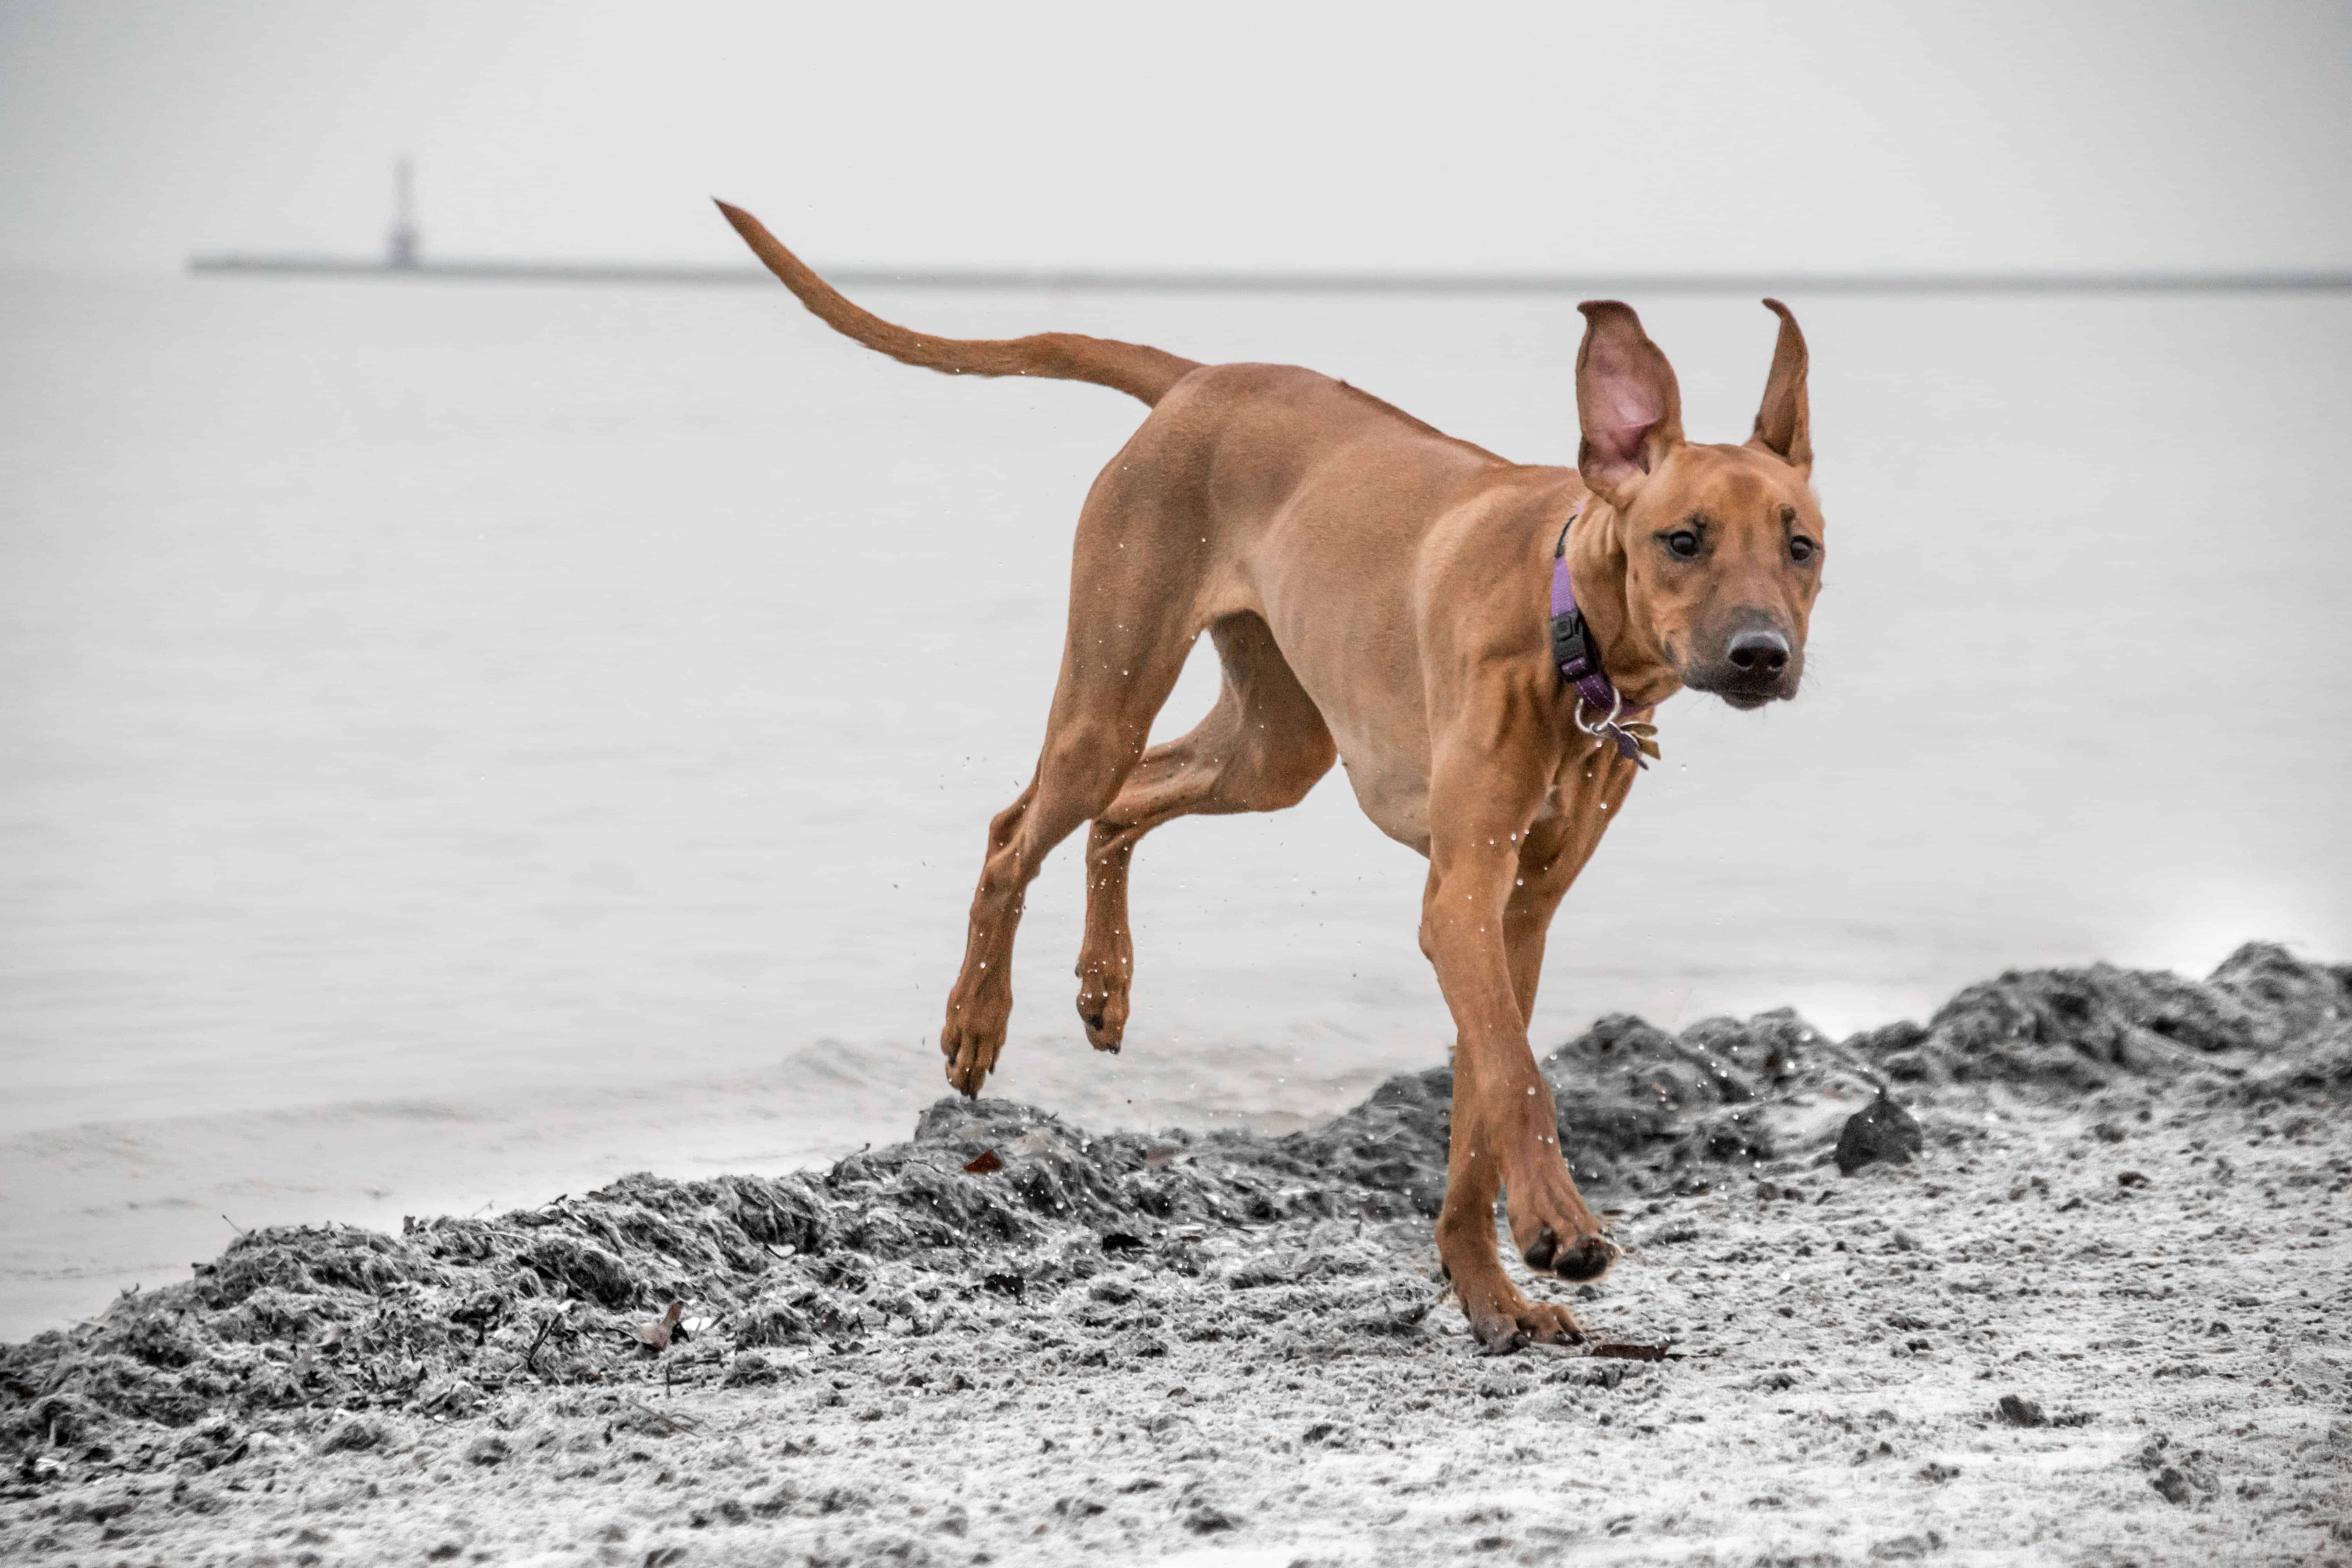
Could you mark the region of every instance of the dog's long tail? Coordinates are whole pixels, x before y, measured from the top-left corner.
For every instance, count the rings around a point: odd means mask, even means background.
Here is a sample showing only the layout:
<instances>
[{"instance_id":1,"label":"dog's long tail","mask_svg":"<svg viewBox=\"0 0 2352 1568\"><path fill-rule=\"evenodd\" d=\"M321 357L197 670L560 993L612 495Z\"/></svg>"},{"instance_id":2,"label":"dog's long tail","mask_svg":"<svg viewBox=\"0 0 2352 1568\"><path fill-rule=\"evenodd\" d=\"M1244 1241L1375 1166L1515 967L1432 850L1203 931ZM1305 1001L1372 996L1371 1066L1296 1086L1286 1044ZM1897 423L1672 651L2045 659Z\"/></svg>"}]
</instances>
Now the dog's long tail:
<instances>
[{"instance_id":1,"label":"dog's long tail","mask_svg":"<svg viewBox=\"0 0 2352 1568\"><path fill-rule=\"evenodd\" d=\"M1153 405L1198 363L1151 347L1061 332L1041 333L1013 340L951 340L917 332L881 320L851 302L777 240L754 216L721 201L718 208L759 258L820 320L854 341L908 364L949 374L989 376L1024 375L1086 382L1110 387Z\"/></svg>"}]
</instances>

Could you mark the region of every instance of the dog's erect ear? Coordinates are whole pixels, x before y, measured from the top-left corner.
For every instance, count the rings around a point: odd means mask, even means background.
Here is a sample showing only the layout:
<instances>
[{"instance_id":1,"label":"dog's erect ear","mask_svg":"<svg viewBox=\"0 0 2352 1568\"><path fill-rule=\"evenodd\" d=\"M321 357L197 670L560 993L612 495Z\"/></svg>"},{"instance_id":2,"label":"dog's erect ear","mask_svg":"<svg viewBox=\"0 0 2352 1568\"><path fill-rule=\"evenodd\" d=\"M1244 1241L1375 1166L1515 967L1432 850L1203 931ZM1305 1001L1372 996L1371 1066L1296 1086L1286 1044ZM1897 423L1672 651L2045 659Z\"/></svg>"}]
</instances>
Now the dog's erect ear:
<instances>
[{"instance_id":1,"label":"dog's erect ear","mask_svg":"<svg viewBox=\"0 0 2352 1568\"><path fill-rule=\"evenodd\" d=\"M1807 388L1808 353L1803 336L1791 312L1779 300L1767 298L1762 303L1778 316L1780 325L1768 383L1748 445L1768 450L1797 468L1809 471L1812 458L1809 432L1809 403Z\"/></svg>"},{"instance_id":2,"label":"dog's erect ear","mask_svg":"<svg viewBox=\"0 0 2352 1568\"><path fill-rule=\"evenodd\" d=\"M1619 301L1587 301L1579 306L1588 323L1577 361L1576 384L1581 436L1578 468L1591 490L1622 511L1670 451L1683 442L1678 384L1664 354L1646 336L1634 311Z\"/></svg>"}]
</instances>

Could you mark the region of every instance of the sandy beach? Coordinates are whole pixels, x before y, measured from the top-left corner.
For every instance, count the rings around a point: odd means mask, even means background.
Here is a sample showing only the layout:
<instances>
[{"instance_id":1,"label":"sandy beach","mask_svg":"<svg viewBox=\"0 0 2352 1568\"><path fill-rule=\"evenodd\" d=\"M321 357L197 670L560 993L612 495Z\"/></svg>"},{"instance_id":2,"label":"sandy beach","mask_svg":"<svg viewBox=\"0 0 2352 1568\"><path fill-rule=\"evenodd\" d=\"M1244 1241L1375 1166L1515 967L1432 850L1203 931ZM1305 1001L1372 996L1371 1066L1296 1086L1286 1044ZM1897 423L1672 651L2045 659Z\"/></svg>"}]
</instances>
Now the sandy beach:
<instances>
[{"instance_id":1,"label":"sandy beach","mask_svg":"<svg viewBox=\"0 0 2352 1568\"><path fill-rule=\"evenodd\" d=\"M1018 1565L2352 1568L2352 717L2343 468L2352 416L2352 6L1371 6L322 5L0 4L0 1568L1014 1568ZM1612 771L1559 762L1558 720Z\"/></svg>"},{"instance_id":2,"label":"sandy beach","mask_svg":"<svg viewBox=\"0 0 2352 1568\"><path fill-rule=\"evenodd\" d=\"M1016 1102L940 1100L906 1143L869 1149L821 1172L677 1183L649 1174L488 1219L411 1217L397 1236L339 1226L255 1230L171 1288L126 1295L100 1319L0 1352L8 1465L0 1556L59 1563L2319 1563L2352 1561L2351 1257L2352 971L2251 945L2203 982L2108 968L2012 973L1964 991L1929 1019L1832 1042L1787 1012L1664 1033L1621 1015L1550 1054L1564 1143L1628 1252L1598 1286L1538 1285L1575 1306L1586 1343L1482 1350L1444 1294L1427 1227L1443 1177L1447 1073L1395 1078L1352 1111L1297 1134L1091 1133ZM1847 1128L1878 1126L1877 1159Z\"/></svg>"}]
</instances>

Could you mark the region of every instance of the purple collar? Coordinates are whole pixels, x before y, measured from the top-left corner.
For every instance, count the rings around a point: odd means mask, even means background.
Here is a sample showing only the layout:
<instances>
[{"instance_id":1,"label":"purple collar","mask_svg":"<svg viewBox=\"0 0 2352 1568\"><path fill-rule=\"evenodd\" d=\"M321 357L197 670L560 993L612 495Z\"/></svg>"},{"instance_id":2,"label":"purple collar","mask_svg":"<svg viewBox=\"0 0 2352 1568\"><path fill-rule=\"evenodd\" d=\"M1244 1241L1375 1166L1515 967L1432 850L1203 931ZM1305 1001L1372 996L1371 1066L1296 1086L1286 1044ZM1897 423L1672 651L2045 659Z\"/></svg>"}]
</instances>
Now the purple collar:
<instances>
[{"instance_id":1,"label":"purple collar","mask_svg":"<svg viewBox=\"0 0 2352 1568\"><path fill-rule=\"evenodd\" d=\"M1612 741L1621 756L1646 769L1644 758L1659 756L1654 727L1645 722L1621 721L1624 700L1601 667L1597 645L1576 602L1564 549L1569 532L1585 505L1580 501L1562 528L1556 548L1552 578L1550 630L1552 652L1563 681L1577 693L1573 721L1583 732ZM1587 708L1599 717L1591 723L1584 718Z\"/></svg>"}]
</instances>

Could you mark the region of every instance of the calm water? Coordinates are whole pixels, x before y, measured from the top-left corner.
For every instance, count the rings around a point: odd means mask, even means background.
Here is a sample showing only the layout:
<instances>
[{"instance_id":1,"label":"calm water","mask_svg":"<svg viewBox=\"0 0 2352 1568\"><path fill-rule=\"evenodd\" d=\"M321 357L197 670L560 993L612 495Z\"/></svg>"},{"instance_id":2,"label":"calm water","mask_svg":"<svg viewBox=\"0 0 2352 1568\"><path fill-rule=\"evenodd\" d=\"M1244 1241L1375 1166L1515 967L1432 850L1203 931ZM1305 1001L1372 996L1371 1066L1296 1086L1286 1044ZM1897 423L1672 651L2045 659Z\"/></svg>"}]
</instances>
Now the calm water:
<instances>
[{"instance_id":1,"label":"calm water","mask_svg":"<svg viewBox=\"0 0 2352 1568\"><path fill-rule=\"evenodd\" d=\"M13 1090L0 1108L0 1333L16 1335L211 1254L236 1225L528 1201L629 1168L777 1167L898 1135L940 1086L934 1037L986 822L1026 777L1057 659L1069 532L1086 483L1140 416L1135 404L1092 387L955 382L892 365L825 334L781 292L12 276L0 307L0 1045ZM1537 1033L1553 1038L1617 1008L1672 1022L1793 1002L1832 1029L1924 1011L1959 984L2010 965L2106 958L2200 969L2251 935L2352 955L2345 616L2352 539L2331 484L2351 422L2352 300L2325 297L1794 301L1814 347L1814 424L1832 552L1802 701L1753 717L1686 697L1664 710L1666 753L1559 917ZM1100 1121L1294 1121L1336 1108L1388 1070L1440 1060L1451 1031L1413 937L1423 864L1363 823L1337 774L1290 814L1180 822L1138 858L1138 1009L1122 1058L1095 1058L1070 1019L1081 873L1066 847L1032 896L1003 1089ZM1572 457L1575 313L1569 301L876 295L882 311L953 332L1094 330L1194 354L1310 363L1513 457ZM1694 436L1744 435L1771 348L1771 319L1751 300L1635 301L1679 369ZM1198 658L1161 729L1189 728L1214 689Z\"/></svg>"}]
</instances>

